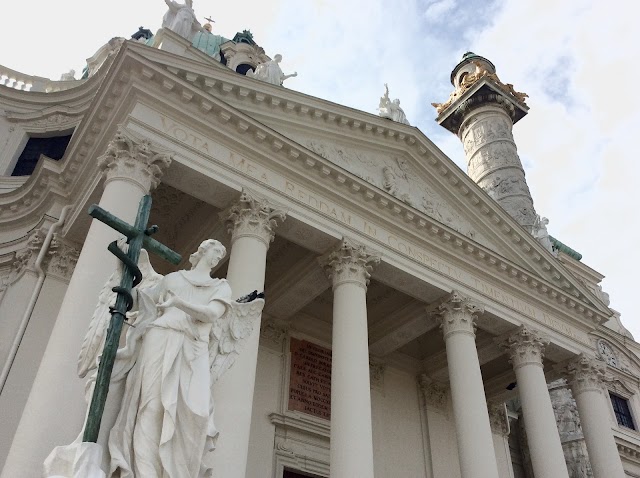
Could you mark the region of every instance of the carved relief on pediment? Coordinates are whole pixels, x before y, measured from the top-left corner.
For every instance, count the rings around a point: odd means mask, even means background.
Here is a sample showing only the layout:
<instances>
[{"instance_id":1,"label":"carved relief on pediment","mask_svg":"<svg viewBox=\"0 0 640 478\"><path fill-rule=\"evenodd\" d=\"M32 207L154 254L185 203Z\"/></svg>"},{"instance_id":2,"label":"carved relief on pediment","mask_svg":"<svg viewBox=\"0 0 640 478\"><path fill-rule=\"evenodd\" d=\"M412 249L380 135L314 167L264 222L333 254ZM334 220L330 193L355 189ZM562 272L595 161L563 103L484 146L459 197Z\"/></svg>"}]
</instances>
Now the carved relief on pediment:
<instances>
[{"instance_id":1,"label":"carved relief on pediment","mask_svg":"<svg viewBox=\"0 0 640 478\"><path fill-rule=\"evenodd\" d=\"M320 156L342 167L362 179L392 195L406 204L419 210L441 223L474 240L484 245L488 245L488 241L477 232L470 223L466 220L426 183L420 180L408 160L397 154L387 154L375 151L364 151L334 143L323 142L315 138L297 137L296 140Z\"/></svg>"}]
</instances>

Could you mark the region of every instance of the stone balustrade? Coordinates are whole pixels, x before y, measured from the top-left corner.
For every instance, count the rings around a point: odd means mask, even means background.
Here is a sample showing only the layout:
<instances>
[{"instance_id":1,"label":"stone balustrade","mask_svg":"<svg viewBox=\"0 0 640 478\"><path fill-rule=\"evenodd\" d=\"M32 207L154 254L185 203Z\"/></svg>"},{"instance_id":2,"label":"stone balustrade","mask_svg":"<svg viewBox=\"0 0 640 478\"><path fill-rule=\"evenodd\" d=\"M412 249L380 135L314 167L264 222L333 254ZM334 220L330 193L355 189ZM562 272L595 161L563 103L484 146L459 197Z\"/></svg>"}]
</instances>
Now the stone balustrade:
<instances>
[{"instance_id":1,"label":"stone balustrade","mask_svg":"<svg viewBox=\"0 0 640 478\"><path fill-rule=\"evenodd\" d=\"M4 66L0 64L0 85L22 91L43 92L49 93L66 90L78 86L86 80L55 81L42 77L34 76L21 73Z\"/></svg>"}]
</instances>

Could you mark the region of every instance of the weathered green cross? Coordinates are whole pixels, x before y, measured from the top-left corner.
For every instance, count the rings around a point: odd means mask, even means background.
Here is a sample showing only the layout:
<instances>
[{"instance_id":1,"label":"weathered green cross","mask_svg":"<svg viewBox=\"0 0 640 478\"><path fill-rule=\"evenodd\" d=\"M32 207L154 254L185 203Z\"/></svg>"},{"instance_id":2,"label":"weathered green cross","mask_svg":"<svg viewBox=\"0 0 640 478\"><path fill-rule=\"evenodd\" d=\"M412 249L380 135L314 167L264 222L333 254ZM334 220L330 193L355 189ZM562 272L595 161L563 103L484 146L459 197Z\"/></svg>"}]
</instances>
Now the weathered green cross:
<instances>
[{"instance_id":1,"label":"weathered green cross","mask_svg":"<svg viewBox=\"0 0 640 478\"><path fill-rule=\"evenodd\" d=\"M101 422L123 323L126 319L126 312L131 308L132 302L131 288L137 285L143 277L137 265L142 246L149 252L153 252L172 263L177 265L182 257L150 236L158 230L157 225L146 228L152 204L151 196L145 195L140 202L134 227L96 205L92 205L88 211L91 216L126 236L129 245L127 254L118 248L116 240L109 245L108 250L124 263L122 279L119 287L113 289L118 295L114 306L110 308L112 316L99 366L94 390L83 436L83 442L96 442L98 437Z\"/></svg>"}]
</instances>

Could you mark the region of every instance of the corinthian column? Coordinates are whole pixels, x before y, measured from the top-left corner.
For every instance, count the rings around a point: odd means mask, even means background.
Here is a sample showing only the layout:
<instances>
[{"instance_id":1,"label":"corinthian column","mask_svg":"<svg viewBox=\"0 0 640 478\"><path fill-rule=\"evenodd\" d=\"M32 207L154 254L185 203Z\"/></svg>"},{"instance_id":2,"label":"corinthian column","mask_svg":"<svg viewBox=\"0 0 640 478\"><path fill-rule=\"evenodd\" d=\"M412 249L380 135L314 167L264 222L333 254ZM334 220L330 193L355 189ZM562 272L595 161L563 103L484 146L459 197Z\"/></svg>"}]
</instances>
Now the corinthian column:
<instances>
[{"instance_id":1,"label":"corinthian column","mask_svg":"<svg viewBox=\"0 0 640 478\"><path fill-rule=\"evenodd\" d=\"M333 285L333 320L332 343L330 466L331 478L373 478L373 455L369 363L366 293L372 267L380 261L380 257L366 250L365 247L344 238L339 248L323 256L320 261Z\"/></svg>"},{"instance_id":2,"label":"corinthian column","mask_svg":"<svg viewBox=\"0 0 640 478\"><path fill-rule=\"evenodd\" d=\"M231 370L227 372L215 386L214 395L216 426L221 433L214 456L214 476L229 478L245 478L250 436L251 418L260 332L260 327L255 327L242 352ZM221 214L232 237L227 277L235 297L238 298L255 290L262 292L264 288L267 250L274 238L276 225L285 219L285 212L272 206L265 200L248 191L243 191L239 200Z\"/></svg>"},{"instance_id":3,"label":"corinthian column","mask_svg":"<svg viewBox=\"0 0 640 478\"><path fill-rule=\"evenodd\" d=\"M600 360L582 355L568 366L568 372L572 377L570 383L574 398L576 402L594 478L625 478L625 474L615 442L610 421L606 394L603 393L606 365Z\"/></svg>"},{"instance_id":4,"label":"corinthian column","mask_svg":"<svg viewBox=\"0 0 640 478\"><path fill-rule=\"evenodd\" d=\"M86 409L84 397L84 381L77 376L77 357L101 288L115 268L115 260L106 249L109 243L118 238L118 233L101 222L94 219L91 224L52 331L3 470L3 477L19 476L28 478L40 476L43 461L54 447L72 442L81 429ZM135 137L127 131L121 128L109 144L106 153L98 159L105 178L104 187L99 203L102 208L130 223L135 219L140 199L158 186L163 172L172 162L169 153L156 150L149 141Z\"/></svg>"},{"instance_id":5,"label":"corinthian column","mask_svg":"<svg viewBox=\"0 0 640 478\"><path fill-rule=\"evenodd\" d=\"M439 306L439 318L445 341L454 419L455 423L461 472L462 478L497 478L499 477L483 383L475 341L475 324L478 314L483 312L484 308L454 290L447 300Z\"/></svg>"},{"instance_id":6,"label":"corinthian column","mask_svg":"<svg viewBox=\"0 0 640 478\"><path fill-rule=\"evenodd\" d=\"M545 346L549 344L549 340L525 326L522 326L500 346L508 351L516 376L520 401L524 417L524 421L534 474L538 478L568 478L568 472L543 369L543 360Z\"/></svg>"}]
</instances>

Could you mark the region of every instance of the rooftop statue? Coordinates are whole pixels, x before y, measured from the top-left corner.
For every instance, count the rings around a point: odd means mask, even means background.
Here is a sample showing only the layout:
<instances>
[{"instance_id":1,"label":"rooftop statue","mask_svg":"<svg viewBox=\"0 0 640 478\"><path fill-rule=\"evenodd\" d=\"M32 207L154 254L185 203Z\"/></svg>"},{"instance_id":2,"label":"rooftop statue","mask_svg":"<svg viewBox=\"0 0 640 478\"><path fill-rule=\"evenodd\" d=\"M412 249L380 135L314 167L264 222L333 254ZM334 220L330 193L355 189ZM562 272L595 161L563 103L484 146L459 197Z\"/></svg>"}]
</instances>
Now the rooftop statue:
<instances>
[{"instance_id":1,"label":"rooftop statue","mask_svg":"<svg viewBox=\"0 0 640 478\"><path fill-rule=\"evenodd\" d=\"M203 26L203 30L196 33L193 38L192 45L203 52L219 61L221 60L220 51L220 46L229 40L219 35L212 34L212 27L211 23L207 23Z\"/></svg>"},{"instance_id":2,"label":"rooftop statue","mask_svg":"<svg viewBox=\"0 0 640 478\"><path fill-rule=\"evenodd\" d=\"M396 98L392 102L390 99L388 86L385 82L385 92L384 96L380 98L380 102L378 108L379 116L390 119L396 122L409 125L409 123L403 110L400 106L400 100Z\"/></svg>"},{"instance_id":3,"label":"rooftop statue","mask_svg":"<svg viewBox=\"0 0 640 478\"><path fill-rule=\"evenodd\" d=\"M252 330L259 321L264 302L257 292L233 302L231 289L226 279L210 278L211 271L227 253L220 241L210 239L202 242L196 252L190 256L191 269L174 272L164 276L154 271L144 250L140 253L139 267L143 274L144 280L131 291L134 307L127 313L128 327L125 346L118 349L111 378L112 386L124 382L124 389L117 417L109 435L110 468L106 476L99 468L100 454L89 448L95 444L77 441L71 445L55 449L45 463L45 477L80 476L94 478L115 477L126 478L160 476L195 478L210 476L212 456L218 434L214 421L213 386L235 361ZM79 357L78 370L81 376L89 375L88 396L94 385L96 371L109 322L109 308L114 298L113 286L119 282L123 271L121 266L104 285ZM64 461L72 462L73 474L62 474L58 472Z\"/></svg>"},{"instance_id":4,"label":"rooftop statue","mask_svg":"<svg viewBox=\"0 0 640 478\"><path fill-rule=\"evenodd\" d=\"M537 215L536 220L533 226L532 234L538 241L542 246L556 256L548 233L547 227L549 223L548 218Z\"/></svg>"},{"instance_id":5,"label":"rooftop statue","mask_svg":"<svg viewBox=\"0 0 640 478\"><path fill-rule=\"evenodd\" d=\"M169 8L163 18L162 27L167 28L172 31L188 40L192 39L196 33L202 29L201 24L197 21L193 7L193 0L186 0L184 5L172 0L164 0Z\"/></svg>"},{"instance_id":6,"label":"rooftop statue","mask_svg":"<svg viewBox=\"0 0 640 478\"><path fill-rule=\"evenodd\" d=\"M282 86L284 81L289 78L297 76L297 72L286 76L282 71L279 65L282 59L281 54L276 54L274 59L258 65L255 72L249 71L247 72L247 76L272 84Z\"/></svg>"}]
</instances>

